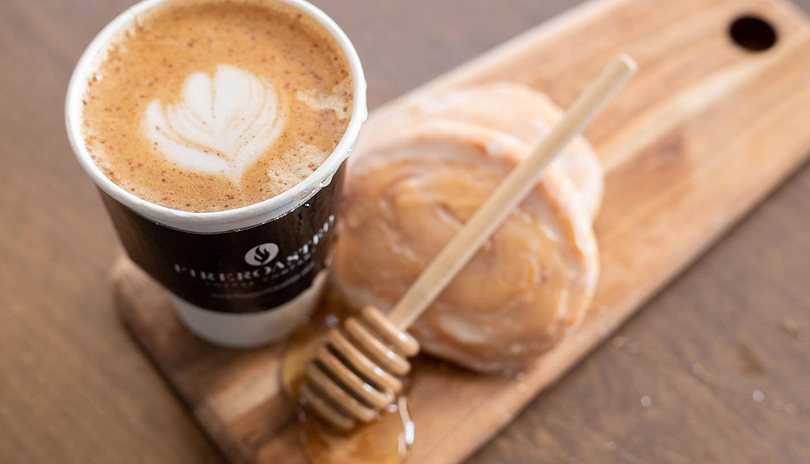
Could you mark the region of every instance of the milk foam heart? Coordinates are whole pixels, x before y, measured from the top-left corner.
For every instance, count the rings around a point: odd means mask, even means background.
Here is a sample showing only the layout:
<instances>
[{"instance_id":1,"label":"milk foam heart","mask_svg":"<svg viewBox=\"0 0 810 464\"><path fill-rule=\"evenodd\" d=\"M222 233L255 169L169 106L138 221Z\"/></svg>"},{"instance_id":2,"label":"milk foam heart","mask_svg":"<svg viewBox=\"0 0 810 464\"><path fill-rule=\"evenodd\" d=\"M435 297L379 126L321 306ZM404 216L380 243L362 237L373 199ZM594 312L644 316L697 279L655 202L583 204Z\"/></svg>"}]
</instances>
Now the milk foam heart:
<instances>
[{"instance_id":1,"label":"milk foam heart","mask_svg":"<svg viewBox=\"0 0 810 464\"><path fill-rule=\"evenodd\" d=\"M88 77L82 112L82 134L86 148L98 168L114 183L143 200L173 209L194 212L213 212L245 207L279 195L304 181L336 150L352 118L353 94L351 68L339 44L319 23L285 2L269 0L168 0L139 16L139 20L108 43L95 70Z\"/></svg>"},{"instance_id":2,"label":"milk foam heart","mask_svg":"<svg viewBox=\"0 0 810 464\"><path fill-rule=\"evenodd\" d=\"M185 169L206 174L222 174L238 184L245 170L272 146L285 126L285 115L278 96L271 82L230 65L219 65L213 77L201 72L190 75L185 81L180 99L174 104L165 105L154 99L147 107L143 121L143 127L156 152Z\"/></svg>"}]
</instances>

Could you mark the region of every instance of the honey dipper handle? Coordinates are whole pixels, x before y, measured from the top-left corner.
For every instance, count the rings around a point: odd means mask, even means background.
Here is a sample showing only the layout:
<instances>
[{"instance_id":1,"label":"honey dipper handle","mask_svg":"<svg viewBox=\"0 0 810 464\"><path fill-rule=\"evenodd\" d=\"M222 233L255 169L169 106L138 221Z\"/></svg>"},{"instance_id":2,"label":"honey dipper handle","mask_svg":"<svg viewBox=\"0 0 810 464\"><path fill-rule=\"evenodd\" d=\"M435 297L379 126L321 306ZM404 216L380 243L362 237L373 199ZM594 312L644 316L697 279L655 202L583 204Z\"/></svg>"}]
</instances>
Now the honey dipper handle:
<instances>
[{"instance_id":1,"label":"honey dipper handle","mask_svg":"<svg viewBox=\"0 0 810 464\"><path fill-rule=\"evenodd\" d=\"M624 54L615 58L570 107L563 118L544 139L533 150L531 154L516 167L433 260L399 301L389 316L389 320L402 330L410 326L445 288L468 262L484 242L505 220L536 184L541 173L572 139L582 131L636 71L636 65L633 59Z\"/></svg>"}]
</instances>

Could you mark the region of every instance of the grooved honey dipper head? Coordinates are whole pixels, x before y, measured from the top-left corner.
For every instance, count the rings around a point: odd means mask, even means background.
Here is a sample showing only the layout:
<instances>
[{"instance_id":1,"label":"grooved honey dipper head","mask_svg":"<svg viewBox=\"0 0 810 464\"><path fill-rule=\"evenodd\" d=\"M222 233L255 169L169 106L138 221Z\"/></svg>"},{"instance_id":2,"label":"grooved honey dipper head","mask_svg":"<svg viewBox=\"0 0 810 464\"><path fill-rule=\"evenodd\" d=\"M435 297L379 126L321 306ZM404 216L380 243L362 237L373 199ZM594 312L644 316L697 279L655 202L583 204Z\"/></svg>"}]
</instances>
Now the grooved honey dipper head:
<instances>
[{"instance_id":1,"label":"grooved honey dipper head","mask_svg":"<svg viewBox=\"0 0 810 464\"><path fill-rule=\"evenodd\" d=\"M315 360L306 368L306 380L301 389L301 394L307 406L326 422L338 429L348 430L354 427L358 421L363 423L375 420L380 410L392 403L403 386L401 377L407 375L411 368L408 358L418 354L419 344L414 338L394 325L378 309L367 305L360 311L360 316L348 319L342 329L332 329L324 345L319 348Z\"/></svg>"}]
</instances>

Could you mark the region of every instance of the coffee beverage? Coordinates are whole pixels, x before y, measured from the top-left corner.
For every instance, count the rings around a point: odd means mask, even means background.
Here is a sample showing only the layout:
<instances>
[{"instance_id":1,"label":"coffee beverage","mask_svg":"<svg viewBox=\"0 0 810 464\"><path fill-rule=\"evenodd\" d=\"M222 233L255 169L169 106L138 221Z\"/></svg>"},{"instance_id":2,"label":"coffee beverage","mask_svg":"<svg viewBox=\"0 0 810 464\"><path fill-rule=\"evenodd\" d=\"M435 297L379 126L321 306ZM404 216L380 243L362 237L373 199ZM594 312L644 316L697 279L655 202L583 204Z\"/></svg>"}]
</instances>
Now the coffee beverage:
<instances>
[{"instance_id":1,"label":"coffee beverage","mask_svg":"<svg viewBox=\"0 0 810 464\"><path fill-rule=\"evenodd\" d=\"M135 17L131 26L119 32L98 59L82 100L81 127L83 141L94 162L111 181L138 197L161 206L192 212L223 211L257 203L282 193L309 176L337 147L350 121L353 99L351 73L347 59L333 36L314 19L281 2L269 0L169 0Z\"/></svg>"},{"instance_id":2,"label":"coffee beverage","mask_svg":"<svg viewBox=\"0 0 810 464\"><path fill-rule=\"evenodd\" d=\"M332 19L305 0L142 0L114 19L91 42L74 69L66 97L67 135L79 163L97 186L129 259L167 290L178 316L192 332L215 344L253 348L279 339L290 333L312 310L323 287L340 204L345 164L367 115L363 67L349 39Z\"/></svg>"}]
</instances>

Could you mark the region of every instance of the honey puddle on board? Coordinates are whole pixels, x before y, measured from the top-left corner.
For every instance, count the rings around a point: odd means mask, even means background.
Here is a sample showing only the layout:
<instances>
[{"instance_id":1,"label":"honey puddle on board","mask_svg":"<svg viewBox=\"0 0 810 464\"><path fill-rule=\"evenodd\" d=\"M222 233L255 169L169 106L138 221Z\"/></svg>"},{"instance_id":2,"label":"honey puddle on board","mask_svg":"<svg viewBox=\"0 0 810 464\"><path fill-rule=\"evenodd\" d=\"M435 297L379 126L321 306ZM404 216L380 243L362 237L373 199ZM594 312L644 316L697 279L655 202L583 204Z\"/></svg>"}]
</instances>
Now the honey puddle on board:
<instances>
[{"instance_id":1,"label":"honey puddle on board","mask_svg":"<svg viewBox=\"0 0 810 464\"><path fill-rule=\"evenodd\" d=\"M359 426L347 433L338 431L328 426L312 413L299 408L300 430L300 439L303 453L311 464L397 464L403 462L414 439L414 425L409 416L406 397L400 396L397 402L381 412L377 421ZM299 390L304 380L304 372L329 330L340 325L352 313L334 292L327 291L318 308L309 321L295 332L289 341L282 360L281 379L285 393L293 404L299 404Z\"/></svg>"}]
</instances>

